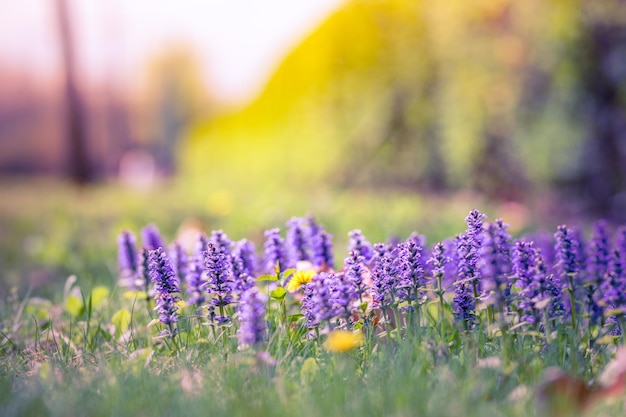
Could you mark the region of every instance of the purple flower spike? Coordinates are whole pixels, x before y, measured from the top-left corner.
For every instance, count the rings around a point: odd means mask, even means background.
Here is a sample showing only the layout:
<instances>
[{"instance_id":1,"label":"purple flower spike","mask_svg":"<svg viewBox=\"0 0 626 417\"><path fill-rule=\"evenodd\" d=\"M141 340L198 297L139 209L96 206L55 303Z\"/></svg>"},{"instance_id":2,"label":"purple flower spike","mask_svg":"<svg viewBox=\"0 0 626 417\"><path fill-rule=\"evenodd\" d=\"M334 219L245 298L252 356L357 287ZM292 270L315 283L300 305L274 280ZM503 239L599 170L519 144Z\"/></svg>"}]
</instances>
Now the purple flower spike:
<instances>
[{"instance_id":1,"label":"purple flower spike","mask_svg":"<svg viewBox=\"0 0 626 417\"><path fill-rule=\"evenodd\" d=\"M478 289L479 277L480 275L478 265L479 253L482 243L482 231L484 219L487 217L476 210L472 210L465 220L468 226L467 230L456 238L458 263L457 269L458 277L460 281L468 282L470 286L474 289L474 294Z\"/></svg>"},{"instance_id":2,"label":"purple flower spike","mask_svg":"<svg viewBox=\"0 0 626 417\"><path fill-rule=\"evenodd\" d=\"M368 271L364 264L365 262L363 257L355 251L351 251L349 256L344 260L345 266L344 268L346 280L352 284L353 290L362 304L363 300L363 296L369 292L369 288L365 284L364 279Z\"/></svg>"},{"instance_id":3,"label":"purple flower spike","mask_svg":"<svg viewBox=\"0 0 626 417\"><path fill-rule=\"evenodd\" d=\"M128 231L123 231L118 238L118 262L120 274L119 279L120 285L134 289L139 270L139 260L136 247L136 240L134 235Z\"/></svg>"},{"instance_id":4,"label":"purple flower spike","mask_svg":"<svg viewBox=\"0 0 626 417\"><path fill-rule=\"evenodd\" d=\"M544 315L543 309L547 310L545 315L549 320L562 315L563 311L560 286L558 279L548 272L541 252L535 248L533 242L518 241L515 246L513 257L513 274L517 279L516 285L520 290L518 294L519 302L518 307L521 312L520 321L537 325Z\"/></svg>"},{"instance_id":5,"label":"purple flower spike","mask_svg":"<svg viewBox=\"0 0 626 417\"><path fill-rule=\"evenodd\" d=\"M424 240L418 239L410 239L398 245L398 255L395 268L399 277L398 287L401 299L414 303L419 306L422 302L424 294L423 288L425 285L424 269L421 260L423 248L420 244Z\"/></svg>"},{"instance_id":6,"label":"purple flower spike","mask_svg":"<svg viewBox=\"0 0 626 417\"><path fill-rule=\"evenodd\" d=\"M439 287L437 289L443 293L446 283L446 266L452 260L447 255L445 246L443 242L439 242L433 248L431 257L426 262L430 265L433 279L438 282L434 283ZM441 288L438 286L441 285Z\"/></svg>"},{"instance_id":7,"label":"purple flower spike","mask_svg":"<svg viewBox=\"0 0 626 417\"><path fill-rule=\"evenodd\" d=\"M311 259L308 253L307 233L305 230L305 219L303 218L292 217L286 224L287 228L286 235L286 245L288 253L288 260L289 264L287 266L290 268L294 267L298 261L306 261Z\"/></svg>"},{"instance_id":8,"label":"purple flower spike","mask_svg":"<svg viewBox=\"0 0 626 417\"><path fill-rule=\"evenodd\" d=\"M471 284L462 281L456 283L454 287L455 289L455 293L453 299L453 309L455 320L463 324L466 329L472 328L476 321L476 317L475 313L476 309L476 301Z\"/></svg>"},{"instance_id":9,"label":"purple flower spike","mask_svg":"<svg viewBox=\"0 0 626 417\"><path fill-rule=\"evenodd\" d=\"M608 278L609 269L611 261L609 235L607 228L607 222L604 220L600 220L593 225L593 233L588 245L587 260L587 272L585 289L587 297L587 307L589 311L591 322L594 323L603 318L604 309L602 301L603 297L599 290L602 285Z\"/></svg>"},{"instance_id":10,"label":"purple flower spike","mask_svg":"<svg viewBox=\"0 0 626 417\"><path fill-rule=\"evenodd\" d=\"M308 328L319 326L323 321L330 321L335 314L335 310L333 304L331 292L334 283L332 282L336 277L332 274L321 273L313 277L309 283L303 285L304 290L301 305L302 311L307 323Z\"/></svg>"},{"instance_id":11,"label":"purple flower spike","mask_svg":"<svg viewBox=\"0 0 626 417\"><path fill-rule=\"evenodd\" d=\"M312 239L313 253L313 265L321 267L327 267L334 270L334 261L332 241L332 235L323 230L322 230Z\"/></svg>"},{"instance_id":12,"label":"purple flower spike","mask_svg":"<svg viewBox=\"0 0 626 417\"><path fill-rule=\"evenodd\" d=\"M580 255L582 250L581 247L581 243L576 233L571 229L564 225L559 225L554 236L556 241L555 250L556 267L559 272L564 275L577 274L581 269L582 260Z\"/></svg>"},{"instance_id":13,"label":"purple flower spike","mask_svg":"<svg viewBox=\"0 0 626 417\"><path fill-rule=\"evenodd\" d=\"M194 259L199 260L203 263L203 252L206 251L207 246L209 241L209 239L205 234L201 233L200 233L194 247L193 251L193 255Z\"/></svg>"},{"instance_id":14,"label":"purple flower spike","mask_svg":"<svg viewBox=\"0 0 626 417\"><path fill-rule=\"evenodd\" d=\"M281 271L288 269L287 266L288 262L284 239L280 235L280 230L276 227L265 232L266 240L264 245L265 265L265 271L273 275L275 266L278 262Z\"/></svg>"},{"instance_id":15,"label":"purple flower spike","mask_svg":"<svg viewBox=\"0 0 626 417\"><path fill-rule=\"evenodd\" d=\"M206 302L206 293L205 289L207 281L204 272L204 266L201 258L197 259L194 258L192 262L190 262L188 270L185 279L187 286L186 294L188 295L188 303L193 305L200 306Z\"/></svg>"},{"instance_id":16,"label":"purple flower spike","mask_svg":"<svg viewBox=\"0 0 626 417\"><path fill-rule=\"evenodd\" d=\"M205 270L207 278L207 292L211 297L211 305L219 309L219 314L214 319L219 323L226 323L229 319L224 308L233 302L232 292L233 284L231 260L230 256L226 254L213 242L209 242L207 246L207 250L204 254L205 266Z\"/></svg>"},{"instance_id":17,"label":"purple flower spike","mask_svg":"<svg viewBox=\"0 0 626 417\"><path fill-rule=\"evenodd\" d=\"M329 273L326 276L326 282L330 289L330 304L331 304L334 316L336 316L348 320L352 313L353 307L357 297L357 295L353 287L343 274Z\"/></svg>"},{"instance_id":18,"label":"purple flower spike","mask_svg":"<svg viewBox=\"0 0 626 417\"><path fill-rule=\"evenodd\" d=\"M348 233L350 239L348 249L349 252L355 251L364 258L365 262L369 265L374 255L373 251L372 246L365 238L360 230L356 229Z\"/></svg>"},{"instance_id":19,"label":"purple flower spike","mask_svg":"<svg viewBox=\"0 0 626 417\"><path fill-rule=\"evenodd\" d=\"M140 268L137 279L135 281L135 289L140 290L145 290L148 295L154 294L150 287L151 280L150 269L150 265L149 250L142 248L140 254L141 263Z\"/></svg>"},{"instance_id":20,"label":"purple flower spike","mask_svg":"<svg viewBox=\"0 0 626 417\"><path fill-rule=\"evenodd\" d=\"M170 260L160 247L149 252L148 255L151 281L154 285L156 308L159 315L159 321L168 326L167 330L162 333L171 337L175 336L176 331L175 324L178 320L177 312L178 307L175 303L181 299L179 295L180 291L178 280L173 270Z\"/></svg>"},{"instance_id":21,"label":"purple flower spike","mask_svg":"<svg viewBox=\"0 0 626 417\"><path fill-rule=\"evenodd\" d=\"M480 276L478 264L479 257L478 253L482 245L482 232L484 221L487 218L477 210L472 210L466 218L467 230L458 236L455 241L457 250L455 256L458 260L457 267L457 274L458 280L453 284L455 293L453 299L453 307L456 320L463 323L466 329L472 328L476 321L475 311Z\"/></svg>"},{"instance_id":22,"label":"purple flower spike","mask_svg":"<svg viewBox=\"0 0 626 417\"><path fill-rule=\"evenodd\" d=\"M255 274L257 261L255 251L255 247L254 243L246 239L242 239L234 245L233 253L232 257L234 262L237 262L240 269L238 272L247 274L252 276Z\"/></svg>"},{"instance_id":23,"label":"purple flower spike","mask_svg":"<svg viewBox=\"0 0 626 417\"><path fill-rule=\"evenodd\" d=\"M154 224L150 224L142 229L141 234L144 248L148 250L154 250L158 248L162 248L165 249L165 245L163 240L158 229Z\"/></svg>"},{"instance_id":24,"label":"purple flower spike","mask_svg":"<svg viewBox=\"0 0 626 417\"><path fill-rule=\"evenodd\" d=\"M233 245L232 241L228 237L221 229L216 231L212 231L209 241L210 242L214 243L215 246L226 255L230 256Z\"/></svg>"},{"instance_id":25,"label":"purple flower spike","mask_svg":"<svg viewBox=\"0 0 626 417\"><path fill-rule=\"evenodd\" d=\"M509 278L511 271L511 237L506 230L509 226L504 224L501 219L497 219L496 221L485 226L482 237L482 246L479 251L480 258L478 263L482 280L483 290L488 291L493 291L495 296L494 303L501 307L504 307L510 294L510 290L511 284Z\"/></svg>"},{"instance_id":26,"label":"purple flower spike","mask_svg":"<svg viewBox=\"0 0 626 417\"><path fill-rule=\"evenodd\" d=\"M616 241L612 253L612 260L611 267L606 280L601 284L600 291L602 295L602 299L609 309L616 309L626 313L626 227L623 226L618 228L616 235ZM611 333L616 334L621 334L624 330L620 326L616 326ZM607 322L615 325L618 319L614 316L608 318Z\"/></svg>"},{"instance_id":27,"label":"purple flower spike","mask_svg":"<svg viewBox=\"0 0 626 417\"><path fill-rule=\"evenodd\" d=\"M170 258L172 262L174 270L178 278L181 283L185 278L189 269L189 262L188 257L184 250L182 246L179 242L173 242L170 252Z\"/></svg>"},{"instance_id":28,"label":"purple flower spike","mask_svg":"<svg viewBox=\"0 0 626 417\"><path fill-rule=\"evenodd\" d=\"M576 306L572 306L572 301L577 299L582 287L582 277L580 276L583 262L582 257L582 243L578 234L573 230L564 225L559 225L554 235L555 241L555 256L556 262L554 270L562 285L562 291L570 291L570 297L565 299L567 312L572 315L572 320L577 309Z\"/></svg>"},{"instance_id":29,"label":"purple flower spike","mask_svg":"<svg viewBox=\"0 0 626 417\"><path fill-rule=\"evenodd\" d=\"M449 261L445 265L443 278L444 276L444 288L451 288L453 285L458 275L458 271L459 255L457 249L457 244L455 239L446 239L442 242L444 247L445 256Z\"/></svg>"},{"instance_id":30,"label":"purple flower spike","mask_svg":"<svg viewBox=\"0 0 626 417\"><path fill-rule=\"evenodd\" d=\"M486 215L481 213L477 210L472 210L465 219L467 226L467 233L473 236L477 239L480 247L480 235L481 235L484 223L487 217Z\"/></svg>"},{"instance_id":31,"label":"purple flower spike","mask_svg":"<svg viewBox=\"0 0 626 417\"><path fill-rule=\"evenodd\" d=\"M390 254L384 254L374 266L371 273L372 279L372 286L371 290L373 299L373 304L375 307L379 307L383 310L395 304L397 292L397 282L393 259Z\"/></svg>"},{"instance_id":32,"label":"purple flower spike","mask_svg":"<svg viewBox=\"0 0 626 417\"><path fill-rule=\"evenodd\" d=\"M234 281L233 293L239 295L243 293L254 285L254 275L256 260L254 248L254 244L250 241L244 239L235 243L232 256L232 266Z\"/></svg>"},{"instance_id":33,"label":"purple flower spike","mask_svg":"<svg viewBox=\"0 0 626 417\"><path fill-rule=\"evenodd\" d=\"M266 332L265 309L266 296L260 293L256 287L251 287L242 294L239 306L239 322L240 326L237 334L240 345L245 345L256 346L264 342Z\"/></svg>"}]
</instances>

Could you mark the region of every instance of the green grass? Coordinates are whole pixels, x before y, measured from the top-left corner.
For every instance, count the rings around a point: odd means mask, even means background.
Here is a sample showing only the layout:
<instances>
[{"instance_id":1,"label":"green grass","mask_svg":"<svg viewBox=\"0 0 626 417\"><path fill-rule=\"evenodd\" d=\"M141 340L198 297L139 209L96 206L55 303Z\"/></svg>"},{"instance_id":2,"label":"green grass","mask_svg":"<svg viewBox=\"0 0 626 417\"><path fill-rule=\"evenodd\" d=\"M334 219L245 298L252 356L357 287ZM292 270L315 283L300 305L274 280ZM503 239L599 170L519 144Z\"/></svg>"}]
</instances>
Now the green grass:
<instances>
[{"instance_id":1,"label":"green grass","mask_svg":"<svg viewBox=\"0 0 626 417\"><path fill-rule=\"evenodd\" d=\"M344 353L328 352L323 339L301 337L307 331L299 324L289 326L274 313L279 306L272 304L269 343L261 348L269 353L276 364L259 361L253 348L238 349L233 327L225 340L194 316L189 306L182 310L177 349L167 340L154 340L159 326L146 327L155 314L145 300L130 299L116 284L116 236L124 227L136 231L146 223L155 222L170 241L185 218L198 219L206 231L221 228L233 238L251 237L260 246L264 228L283 225L290 216L312 212L335 237L338 265L344 257L348 231L360 227L371 241L380 241L395 233L405 238L413 229L425 234L431 242L463 231L463 218L471 208L482 207L492 218L499 210L477 199L429 197L399 193L380 195L351 191L335 194L328 190L252 196L219 191L217 196L188 193L172 184L141 194L111 186L80 190L53 182L0 184L3 197L0 204L0 243L2 296L0 327L0 415L101 416L207 415L226 416L526 416L539 414L534 394L546 367L557 366L587 379L594 378L610 360L616 347L612 344L581 348L567 338L566 328L552 349L542 350L535 335L521 333L507 342L484 331L463 332L446 321L446 335L441 336L439 322L423 317L419 331L376 336L362 348ZM624 412L621 402L594 407L591 415L618 415ZM124 338L114 315L125 308L131 315L128 333ZM69 275L77 275L75 290L63 288ZM96 297L98 285L109 289L107 297ZM67 303L71 295L76 296L80 309ZM291 312L297 312L294 299L288 296ZM581 351L581 361L576 360L573 351Z\"/></svg>"}]
</instances>

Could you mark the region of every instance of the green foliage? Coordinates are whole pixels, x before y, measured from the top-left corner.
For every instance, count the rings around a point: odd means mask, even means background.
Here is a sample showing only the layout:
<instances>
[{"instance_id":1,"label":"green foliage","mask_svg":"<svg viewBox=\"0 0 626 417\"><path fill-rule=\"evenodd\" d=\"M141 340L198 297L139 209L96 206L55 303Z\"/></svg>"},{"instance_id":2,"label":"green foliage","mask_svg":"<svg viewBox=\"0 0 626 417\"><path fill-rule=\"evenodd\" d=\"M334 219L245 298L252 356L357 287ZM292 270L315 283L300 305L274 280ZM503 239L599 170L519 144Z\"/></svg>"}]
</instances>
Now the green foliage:
<instances>
[{"instance_id":1,"label":"green foliage","mask_svg":"<svg viewBox=\"0 0 626 417\"><path fill-rule=\"evenodd\" d=\"M482 0L473 2L396 0L374 1L349 1L287 55L259 97L246 108L194 124L180 153L180 167L199 182L215 184L221 188L242 187L253 189L304 187L321 180L334 185L391 185L441 189L473 186L484 191L508 195L512 188L523 190L528 184L544 184L569 173L577 162L584 132L581 119L575 116L574 106L581 98L576 87L581 68L571 51L576 49L581 35L583 6L576 2L531 0L522 2Z\"/></svg>"}]
</instances>

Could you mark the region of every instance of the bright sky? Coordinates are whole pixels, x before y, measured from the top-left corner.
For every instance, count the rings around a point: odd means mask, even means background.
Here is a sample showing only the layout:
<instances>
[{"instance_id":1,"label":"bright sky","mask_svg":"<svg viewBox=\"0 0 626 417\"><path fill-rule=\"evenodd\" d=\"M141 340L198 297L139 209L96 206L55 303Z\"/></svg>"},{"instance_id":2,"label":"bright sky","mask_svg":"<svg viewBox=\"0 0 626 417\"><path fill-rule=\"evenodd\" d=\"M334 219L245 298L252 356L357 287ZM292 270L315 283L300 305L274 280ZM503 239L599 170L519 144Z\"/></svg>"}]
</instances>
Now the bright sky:
<instances>
[{"instance_id":1,"label":"bright sky","mask_svg":"<svg viewBox=\"0 0 626 417\"><path fill-rule=\"evenodd\" d=\"M128 81L132 75L137 75L148 56L175 42L187 42L195 48L204 67L205 75L212 91L224 100L235 101L244 100L257 93L285 54L345 0L74 0L68 0L76 25L76 39L81 66L92 80L100 80L108 74ZM0 27L0 61L21 71L36 72L44 78L51 68L58 68L58 45L53 5L56 0L0 0L0 9L3 15Z\"/></svg>"}]
</instances>

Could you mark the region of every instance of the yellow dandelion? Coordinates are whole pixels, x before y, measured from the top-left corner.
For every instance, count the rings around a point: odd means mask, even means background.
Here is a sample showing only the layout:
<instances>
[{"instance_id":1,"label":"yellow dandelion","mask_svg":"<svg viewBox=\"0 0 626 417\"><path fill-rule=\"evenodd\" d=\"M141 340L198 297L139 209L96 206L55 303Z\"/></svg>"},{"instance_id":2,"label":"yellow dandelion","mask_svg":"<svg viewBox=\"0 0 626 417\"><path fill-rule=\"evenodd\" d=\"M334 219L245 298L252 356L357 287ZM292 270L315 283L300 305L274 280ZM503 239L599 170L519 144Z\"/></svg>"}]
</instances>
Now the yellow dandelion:
<instances>
[{"instance_id":1,"label":"yellow dandelion","mask_svg":"<svg viewBox=\"0 0 626 417\"><path fill-rule=\"evenodd\" d=\"M363 334L359 331L354 331L336 330L329 333L325 345L326 349L332 352L346 352L362 346L364 342Z\"/></svg>"},{"instance_id":2,"label":"yellow dandelion","mask_svg":"<svg viewBox=\"0 0 626 417\"><path fill-rule=\"evenodd\" d=\"M313 269L306 270L296 271L291 278L286 287L287 291L292 293L296 291L303 285L309 283L316 274L316 273Z\"/></svg>"}]
</instances>

